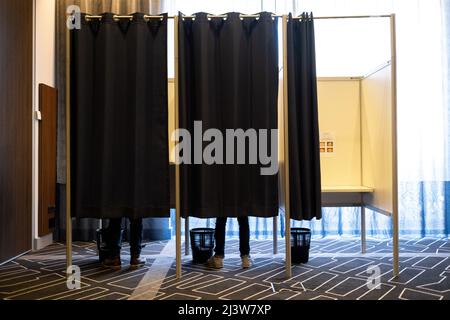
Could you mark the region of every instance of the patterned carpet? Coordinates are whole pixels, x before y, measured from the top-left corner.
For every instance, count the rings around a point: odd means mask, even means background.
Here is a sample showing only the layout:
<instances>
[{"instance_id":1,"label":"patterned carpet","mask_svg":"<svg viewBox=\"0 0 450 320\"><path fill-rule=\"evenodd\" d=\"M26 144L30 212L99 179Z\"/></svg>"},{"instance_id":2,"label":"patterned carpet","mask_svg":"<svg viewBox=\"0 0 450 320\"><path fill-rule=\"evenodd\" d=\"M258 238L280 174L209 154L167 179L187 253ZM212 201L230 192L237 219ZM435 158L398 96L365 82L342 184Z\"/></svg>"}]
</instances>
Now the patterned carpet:
<instances>
[{"instance_id":1,"label":"patterned carpet","mask_svg":"<svg viewBox=\"0 0 450 320\"><path fill-rule=\"evenodd\" d=\"M21 300L37 299L102 300L136 299L175 300L214 300L284 300L311 299L358 300L430 299L437 300L450 299L450 241L446 239L425 238L418 240L401 239L401 274L396 280L392 276L391 246L390 241L368 240L366 256L359 254L360 242L355 238L326 238L313 240L309 264L292 266L293 276L290 280L285 277L283 246L280 239L279 255L272 255L272 241L252 241L252 252L255 264L251 269L241 270L237 240L227 241L227 256L224 269L219 271L192 264L190 256L183 259L183 277L178 282L175 277L174 242L156 242L148 244L143 253L147 259L147 265L142 269L131 271L127 265L129 256L124 256L122 270L116 272L103 269L97 260L95 243L75 243L74 248L74 264L81 267L81 290L68 290L64 273L65 263L65 247L61 244L55 244L41 251L23 257L0 268L0 299ZM379 272L374 274L367 269ZM380 282L376 283L378 273Z\"/></svg>"}]
</instances>

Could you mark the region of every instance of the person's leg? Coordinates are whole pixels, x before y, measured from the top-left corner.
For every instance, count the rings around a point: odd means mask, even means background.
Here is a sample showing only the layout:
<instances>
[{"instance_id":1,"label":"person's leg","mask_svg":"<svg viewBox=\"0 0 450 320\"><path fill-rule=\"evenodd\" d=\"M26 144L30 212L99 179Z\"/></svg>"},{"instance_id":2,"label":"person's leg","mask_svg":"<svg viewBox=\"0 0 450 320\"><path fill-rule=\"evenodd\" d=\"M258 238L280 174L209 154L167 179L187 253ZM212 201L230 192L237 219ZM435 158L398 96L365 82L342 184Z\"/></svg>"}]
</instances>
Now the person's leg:
<instances>
[{"instance_id":1,"label":"person's leg","mask_svg":"<svg viewBox=\"0 0 450 320\"><path fill-rule=\"evenodd\" d=\"M240 252L241 256L246 256L250 255L250 232L249 221L248 217L238 217L239 229L240 248Z\"/></svg>"},{"instance_id":2,"label":"person's leg","mask_svg":"<svg viewBox=\"0 0 450 320\"><path fill-rule=\"evenodd\" d=\"M250 234L249 221L248 217L240 217L239 219L238 217L239 227L240 249L242 263L242 267L245 269L250 268L252 264L250 257Z\"/></svg>"},{"instance_id":3,"label":"person's leg","mask_svg":"<svg viewBox=\"0 0 450 320\"><path fill-rule=\"evenodd\" d=\"M145 265L146 261L144 260L140 260L140 257L142 249L143 227L143 220L141 217L136 219L130 219L130 252L131 256L130 265L132 267L139 267Z\"/></svg>"},{"instance_id":4,"label":"person's leg","mask_svg":"<svg viewBox=\"0 0 450 320\"><path fill-rule=\"evenodd\" d=\"M141 253L142 248L143 228L143 221L142 217L137 219L130 219L130 252L132 257L139 257Z\"/></svg>"},{"instance_id":5,"label":"person's leg","mask_svg":"<svg viewBox=\"0 0 450 320\"><path fill-rule=\"evenodd\" d=\"M227 218L218 218L216 219L215 232L215 255L223 258L225 254L225 234L226 230Z\"/></svg>"},{"instance_id":6,"label":"person's leg","mask_svg":"<svg viewBox=\"0 0 450 320\"><path fill-rule=\"evenodd\" d=\"M112 258L120 256L120 252L122 247L122 231L121 233L122 227L122 218L116 218L112 219L109 219L108 234L108 248L110 249L111 255Z\"/></svg>"},{"instance_id":7,"label":"person's leg","mask_svg":"<svg viewBox=\"0 0 450 320\"><path fill-rule=\"evenodd\" d=\"M207 265L212 268L219 269L223 267L223 263L225 247L225 233L227 218L216 218L215 235L215 255L208 260Z\"/></svg>"},{"instance_id":8,"label":"person's leg","mask_svg":"<svg viewBox=\"0 0 450 320\"><path fill-rule=\"evenodd\" d=\"M110 257L103 262L103 266L114 269L121 269L121 263L120 254L122 243L122 218L109 219L109 225L107 231L108 234L107 239L107 246L110 251Z\"/></svg>"}]
</instances>

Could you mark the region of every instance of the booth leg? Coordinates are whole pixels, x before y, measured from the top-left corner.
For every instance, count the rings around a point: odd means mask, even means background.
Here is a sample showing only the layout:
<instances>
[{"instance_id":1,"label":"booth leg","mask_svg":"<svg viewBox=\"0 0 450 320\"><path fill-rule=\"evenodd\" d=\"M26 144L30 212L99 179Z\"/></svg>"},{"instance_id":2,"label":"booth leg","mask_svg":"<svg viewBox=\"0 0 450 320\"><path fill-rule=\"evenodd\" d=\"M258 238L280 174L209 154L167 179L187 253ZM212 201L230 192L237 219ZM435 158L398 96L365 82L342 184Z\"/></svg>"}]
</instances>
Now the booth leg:
<instances>
[{"instance_id":1,"label":"booth leg","mask_svg":"<svg viewBox=\"0 0 450 320\"><path fill-rule=\"evenodd\" d=\"M176 153L175 181L176 215L176 241L175 239L176 247L176 276L177 280L181 279L182 275L181 252L181 198L180 175L181 177L180 168L180 164L178 156ZM179 77L179 54L178 50L179 48L178 44L179 34L178 16L174 16L174 47L175 69L174 85L175 117L175 129L179 129L179 85L178 81Z\"/></svg>"},{"instance_id":2,"label":"booth leg","mask_svg":"<svg viewBox=\"0 0 450 320\"><path fill-rule=\"evenodd\" d=\"M291 278L292 276L292 272L291 243L291 232L290 219L287 215L286 220L286 229L285 233L286 247L286 259L285 263L286 269L286 274L287 278Z\"/></svg>"},{"instance_id":3,"label":"booth leg","mask_svg":"<svg viewBox=\"0 0 450 320\"><path fill-rule=\"evenodd\" d=\"M392 114L392 158L393 156L392 163L393 177L392 186L393 200L392 221L393 243L393 274L396 278L399 274L399 231L398 208L398 182L397 135L397 64L396 29L396 18L395 14L390 15L391 43L391 66Z\"/></svg>"},{"instance_id":4,"label":"booth leg","mask_svg":"<svg viewBox=\"0 0 450 320\"><path fill-rule=\"evenodd\" d=\"M176 237L175 241L176 245L176 277L177 279L181 279L182 272L181 259L182 259L181 254L181 219L179 213L179 211L177 211L176 224Z\"/></svg>"},{"instance_id":5,"label":"booth leg","mask_svg":"<svg viewBox=\"0 0 450 320\"><path fill-rule=\"evenodd\" d=\"M190 251L189 234L190 230L189 223L189 219L187 216L185 219L185 256L186 256L190 255Z\"/></svg>"},{"instance_id":6,"label":"booth leg","mask_svg":"<svg viewBox=\"0 0 450 320\"><path fill-rule=\"evenodd\" d=\"M66 34L66 227L66 273L68 278L72 276L71 268L73 267L72 246L72 221L71 204L72 206L71 197L71 40L70 31L68 28Z\"/></svg>"},{"instance_id":7,"label":"booth leg","mask_svg":"<svg viewBox=\"0 0 450 320\"><path fill-rule=\"evenodd\" d=\"M275 256L278 252L278 224L277 217L274 217L273 220L273 253Z\"/></svg>"},{"instance_id":8,"label":"booth leg","mask_svg":"<svg viewBox=\"0 0 450 320\"><path fill-rule=\"evenodd\" d=\"M286 277L291 279L292 275L291 248L291 239L290 198L290 185L289 162L289 134L288 89L288 56L287 51L288 47L287 43L288 41L287 37L288 17L287 15L283 15L283 85L283 112L284 134L284 153L285 187L285 242L286 259L285 263L286 271Z\"/></svg>"},{"instance_id":9,"label":"booth leg","mask_svg":"<svg viewBox=\"0 0 450 320\"><path fill-rule=\"evenodd\" d=\"M364 254L366 253L366 220L365 207L363 206L361 206L361 253Z\"/></svg>"},{"instance_id":10,"label":"booth leg","mask_svg":"<svg viewBox=\"0 0 450 320\"><path fill-rule=\"evenodd\" d=\"M398 222L396 217L394 218L393 227L393 275L394 277L398 277L399 273L399 241L398 226Z\"/></svg>"},{"instance_id":11,"label":"booth leg","mask_svg":"<svg viewBox=\"0 0 450 320\"><path fill-rule=\"evenodd\" d=\"M70 271L73 266L73 262L72 243L72 222L70 217L66 222L66 269L67 277L71 277L72 276L72 272Z\"/></svg>"}]
</instances>

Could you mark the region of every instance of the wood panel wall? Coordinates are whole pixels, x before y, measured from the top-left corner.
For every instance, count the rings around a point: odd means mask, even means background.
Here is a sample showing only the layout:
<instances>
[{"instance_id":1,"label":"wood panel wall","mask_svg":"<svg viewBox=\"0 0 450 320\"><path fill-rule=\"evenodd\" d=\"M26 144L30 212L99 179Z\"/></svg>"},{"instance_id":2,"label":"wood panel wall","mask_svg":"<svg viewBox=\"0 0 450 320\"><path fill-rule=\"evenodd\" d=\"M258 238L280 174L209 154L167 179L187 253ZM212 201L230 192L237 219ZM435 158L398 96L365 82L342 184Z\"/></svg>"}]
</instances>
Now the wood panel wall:
<instances>
[{"instance_id":1,"label":"wood panel wall","mask_svg":"<svg viewBox=\"0 0 450 320\"><path fill-rule=\"evenodd\" d=\"M0 0L0 263L19 255L31 249L32 243L32 119L32 86L33 4L33 0Z\"/></svg>"},{"instance_id":2,"label":"wood panel wall","mask_svg":"<svg viewBox=\"0 0 450 320\"><path fill-rule=\"evenodd\" d=\"M42 118L39 124L39 209L38 230L40 238L53 232L55 224L56 202L56 178L57 136L57 90L44 84L39 84L39 105Z\"/></svg>"}]
</instances>

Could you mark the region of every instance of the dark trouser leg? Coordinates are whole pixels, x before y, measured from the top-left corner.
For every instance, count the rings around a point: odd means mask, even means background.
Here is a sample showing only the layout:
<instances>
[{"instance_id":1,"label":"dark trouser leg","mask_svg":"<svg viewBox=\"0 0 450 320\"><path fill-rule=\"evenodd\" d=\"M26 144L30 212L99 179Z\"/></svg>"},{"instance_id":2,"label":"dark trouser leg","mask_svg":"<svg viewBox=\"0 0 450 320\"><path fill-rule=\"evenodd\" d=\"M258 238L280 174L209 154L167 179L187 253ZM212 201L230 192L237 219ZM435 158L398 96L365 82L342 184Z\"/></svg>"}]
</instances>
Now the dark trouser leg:
<instances>
[{"instance_id":1,"label":"dark trouser leg","mask_svg":"<svg viewBox=\"0 0 450 320\"><path fill-rule=\"evenodd\" d=\"M249 221L248 217L240 217L239 219L238 217L239 228L240 248L240 250L241 256L245 256L250 254L250 234Z\"/></svg>"},{"instance_id":2,"label":"dark trouser leg","mask_svg":"<svg viewBox=\"0 0 450 320\"><path fill-rule=\"evenodd\" d=\"M122 218L116 218L114 219L109 219L108 234L108 242L109 240L108 247L110 248L111 252L111 257L114 258L119 257L120 255L121 248L122 244Z\"/></svg>"},{"instance_id":3,"label":"dark trouser leg","mask_svg":"<svg viewBox=\"0 0 450 320\"><path fill-rule=\"evenodd\" d=\"M225 243L225 231L227 222L227 218L217 218L216 220L215 233L215 240L216 244L215 249L215 254L218 256L224 257Z\"/></svg>"},{"instance_id":4,"label":"dark trouser leg","mask_svg":"<svg viewBox=\"0 0 450 320\"><path fill-rule=\"evenodd\" d=\"M139 257L141 253L142 248L143 228L143 221L142 217L137 219L130 219L130 249L131 257Z\"/></svg>"}]
</instances>

